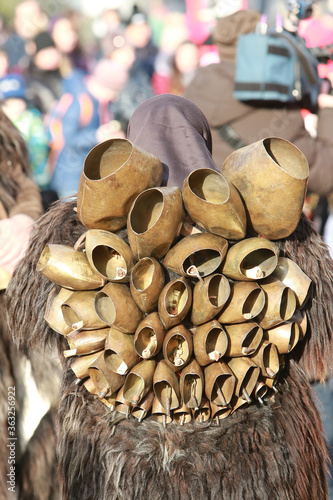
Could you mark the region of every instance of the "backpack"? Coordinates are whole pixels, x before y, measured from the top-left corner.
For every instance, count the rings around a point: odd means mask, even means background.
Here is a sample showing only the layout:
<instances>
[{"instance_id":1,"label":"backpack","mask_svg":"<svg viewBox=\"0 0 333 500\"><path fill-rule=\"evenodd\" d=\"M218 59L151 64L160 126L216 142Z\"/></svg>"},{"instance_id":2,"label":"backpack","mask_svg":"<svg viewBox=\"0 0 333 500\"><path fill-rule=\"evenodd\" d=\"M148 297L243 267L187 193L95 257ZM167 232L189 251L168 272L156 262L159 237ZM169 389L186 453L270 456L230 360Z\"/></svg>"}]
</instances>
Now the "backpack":
<instances>
[{"instance_id":1,"label":"backpack","mask_svg":"<svg viewBox=\"0 0 333 500\"><path fill-rule=\"evenodd\" d=\"M236 63L234 89L234 97L241 101L257 100L270 101L278 101L284 103L300 102L305 96L309 99L311 107L315 108L319 91L320 81L317 71L318 60L306 48L301 41L286 31L269 30L265 33L252 33L241 35L238 39L236 49Z\"/></svg>"}]
</instances>

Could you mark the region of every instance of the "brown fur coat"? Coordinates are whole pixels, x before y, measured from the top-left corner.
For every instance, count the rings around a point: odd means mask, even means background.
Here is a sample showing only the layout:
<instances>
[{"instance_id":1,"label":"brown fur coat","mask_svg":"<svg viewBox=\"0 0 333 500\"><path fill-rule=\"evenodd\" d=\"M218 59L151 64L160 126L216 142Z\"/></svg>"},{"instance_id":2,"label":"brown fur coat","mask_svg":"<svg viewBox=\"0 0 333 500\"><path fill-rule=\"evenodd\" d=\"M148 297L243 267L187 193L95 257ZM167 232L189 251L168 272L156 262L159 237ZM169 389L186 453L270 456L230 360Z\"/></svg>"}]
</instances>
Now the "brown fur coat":
<instances>
[{"instance_id":1,"label":"brown fur coat","mask_svg":"<svg viewBox=\"0 0 333 500\"><path fill-rule=\"evenodd\" d=\"M69 367L71 362L61 356L64 370L58 414L58 460L64 499L97 500L135 499L164 500L216 499L235 500L325 500L327 496L325 473L328 456L322 426L305 370L311 370L315 378L322 379L331 360L333 316L332 312L333 278L332 264L326 247L306 217L302 217L296 230L288 239L278 242L282 254L294 260L314 282L314 297L307 305L310 328L305 341L296 352L292 352L279 379L279 392L262 406L256 403L238 410L220 423L179 425L171 424L165 427L149 418L140 424L131 417L127 419L110 410L86 391L85 387L74 385L75 376ZM47 296L53 284L36 271L36 264L46 243L73 244L85 230L77 218L74 201L66 203L60 201L38 221L25 258L18 267L7 291L9 325L17 345L22 349L32 349L36 346L47 346L56 341L59 351L65 348L65 340L49 328L43 318Z\"/></svg>"}]
</instances>

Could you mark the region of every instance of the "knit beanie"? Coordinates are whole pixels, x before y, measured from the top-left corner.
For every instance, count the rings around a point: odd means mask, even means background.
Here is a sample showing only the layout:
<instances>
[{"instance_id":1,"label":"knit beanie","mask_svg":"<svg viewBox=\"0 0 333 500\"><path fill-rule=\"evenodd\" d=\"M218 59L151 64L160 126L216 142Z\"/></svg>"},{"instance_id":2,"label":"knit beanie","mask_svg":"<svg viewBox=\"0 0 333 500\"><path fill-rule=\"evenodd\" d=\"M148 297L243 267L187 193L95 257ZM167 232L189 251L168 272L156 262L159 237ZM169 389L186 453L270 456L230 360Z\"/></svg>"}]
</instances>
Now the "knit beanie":
<instances>
[{"instance_id":1,"label":"knit beanie","mask_svg":"<svg viewBox=\"0 0 333 500\"><path fill-rule=\"evenodd\" d=\"M228 16L220 18L217 22L213 35L213 39L218 48L219 54L221 60L231 61L235 60L237 39L241 35L248 33L254 32L258 23L259 23L261 16L260 12L253 10L240 10Z\"/></svg>"},{"instance_id":2,"label":"knit beanie","mask_svg":"<svg viewBox=\"0 0 333 500\"><path fill-rule=\"evenodd\" d=\"M55 47L55 44L51 36L48 32L41 32L34 38L35 48L36 46L35 54L36 54L40 51L46 48L53 47Z\"/></svg>"}]
</instances>

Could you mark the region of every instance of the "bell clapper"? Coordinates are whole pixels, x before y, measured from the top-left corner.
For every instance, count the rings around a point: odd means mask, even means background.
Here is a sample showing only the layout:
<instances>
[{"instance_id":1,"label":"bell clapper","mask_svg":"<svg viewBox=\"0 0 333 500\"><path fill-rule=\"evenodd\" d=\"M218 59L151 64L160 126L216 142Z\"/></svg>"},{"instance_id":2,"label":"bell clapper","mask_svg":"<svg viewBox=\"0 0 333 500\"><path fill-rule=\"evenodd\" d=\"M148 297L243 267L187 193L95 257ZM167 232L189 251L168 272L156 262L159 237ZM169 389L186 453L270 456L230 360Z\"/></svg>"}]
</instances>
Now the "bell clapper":
<instances>
[{"instance_id":1,"label":"bell clapper","mask_svg":"<svg viewBox=\"0 0 333 500\"><path fill-rule=\"evenodd\" d=\"M217 425L218 425L219 427L220 423L218 416L216 416L215 419Z\"/></svg>"},{"instance_id":2,"label":"bell clapper","mask_svg":"<svg viewBox=\"0 0 333 500\"><path fill-rule=\"evenodd\" d=\"M247 277L253 279L264 278L265 276L265 274L260 267L261 266L256 266L251 269L248 269L245 274L246 274Z\"/></svg>"},{"instance_id":3,"label":"bell clapper","mask_svg":"<svg viewBox=\"0 0 333 500\"><path fill-rule=\"evenodd\" d=\"M170 416L170 410L171 396L171 392L169 396L169 384L166 384L165 393L166 398L165 405L166 415L169 416Z\"/></svg>"},{"instance_id":4,"label":"bell clapper","mask_svg":"<svg viewBox=\"0 0 333 500\"><path fill-rule=\"evenodd\" d=\"M174 349L173 354L173 364L176 366L182 366L184 363L184 361L182 357L181 356L183 353L182 343L180 339L178 339L178 346Z\"/></svg>"},{"instance_id":5,"label":"bell clapper","mask_svg":"<svg viewBox=\"0 0 333 500\"><path fill-rule=\"evenodd\" d=\"M128 405L126 405L126 417L128 420L130 411L130 406Z\"/></svg>"},{"instance_id":6,"label":"bell clapper","mask_svg":"<svg viewBox=\"0 0 333 500\"><path fill-rule=\"evenodd\" d=\"M99 398L102 399L104 398L107 393L109 388L107 387L105 387L105 389L104 387L98 395Z\"/></svg>"},{"instance_id":7,"label":"bell clapper","mask_svg":"<svg viewBox=\"0 0 333 500\"><path fill-rule=\"evenodd\" d=\"M199 271L195 265L191 265L187 270L186 273L192 276L197 278L201 281L203 282L203 278L200 275Z\"/></svg>"},{"instance_id":8,"label":"bell clapper","mask_svg":"<svg viewBox=\"0 0 333 500\"><path fill-rule=\"evenodd\" d=\"M218 361L221 357L221 353L220 353L216 350L214 351L213 351L209 353L208 354L209 359L213 361Z\"/></svg>"},{"instance_id":9,"label":"bell clapper","mask_svg":"<svg viewBox=\"0 0 333 500\"><path fill-rule=\"evenodd\" d=\"M190 387L190 398L188 402L187 406L191 405L190 407L194 408L197 410L199 407L199 405L195 394L197 382L195 378L193 377L192 377L188 380L188 384Z\"/></svg>"},{"instance_id":10,"label":"bell clapper","mask_svg":"<svg viewBox=\"0 0 333 500\"><path fill-rule=\"evenodd\" d=\"M247 355L252 354L256 351L255 350L254 348L246 347L242 347L241 352L242 350L242 354Z\"/></svg>"},{"instance_id":11,"label":"bell clapper","mask_svg":"<svg viewBox=\"0 0 333 500\"><path fill-rule=\"evenodd\" d=\"M139 420L140 424L141 423L145 415L145 411L146 410L142 409L141 414L138 420Z\"/></svg>"},{"instance_id":12,"label":"bell clapper","mask_svg":"<svg viewBox=\"0 0 333 500\"><path fill-rule=\"evenodd\" d=\"M167 415L163 414L163 426L165 429L166 425L166 416Z\"/></svg>"},{"instance_id":13,"label":"bell clapper","mask_svg":"<svg viewBox=\"0 0 333 500\"><path fill-rule=\"evenodd\" d=\"M156 349L157 345L157 340L155 332L153 332L150 336L148 345L146 347L142 352L142 357L144 358L148 358L153 354Z\"/></svg>"},{"instance_id":14,"label":"bell clapper","mask_svg":"<svg viewBox=\"0 0 333 500\"><path fill-rule=\"evenodd\" d=\"M117 373L120 375L125 375L128 368L125 362L123 361L119 366L117 370Z\"/></svg>"},{"instance_id":15,"label":"bell clapper","mask_svg":"<svg viewBox=\"0 0 333 500\"><path fill-rule=\"evenodd\" d=\"M178 314L178 307L181 293L180 290L173 290L172 298L171 296L168 301L167 311L170 315L174 316Z\"/></svg>"},{"instance_id":16,"label":"bell clapper","mask_svg":"<svg viewBox=\"0 0 333 500\"><path fill-rule=\"evenodd\" d=\"M180 420L180 425L183 426L185 421L185 413L183 413Z\"/></svg>"},{"instance_id":17,"label":"bell clapper","mask_svg":"<svg viewBox=\"0 0 333 500\"><path fill-rule=\"evenodd\" d=\"M266 374L267 372L268 377L273 378L274 378L276 374L271 368L267 367L266 370Z\"/></svg>"},{"instance_id":18,"label":"bell clapper","mask_svg":"<svg viewBox=\"0 0 333 500\"><path fill-rule=\"evenodd\" d=\"M65 358L72 357L70 356L75 356L77 352L77 349L70 349L72 350L67 350L63 351L63 354Z\"/></svg>"},{"instance_id":19,"label":"bell clapper","mask_svg":"<svg viewBox=\"0 0 333 500\"><path fill-rule=\"evenodd\" d=\"M264 403L261 397L257 397L258 400L261 405L264 405Z\"/></svg>"},{"instance_id":20,"label":"bell clapper","mask_svg":"<svg viewBox=\"0 0 333 500\"><path fill-rule=\"evenodd\" d=\"M222 403L222 406L227 406L227 403L220 387L217 384L217 394L219 397Z\"/></svg>"},{"instance_id":21,"label":"bell clapper","mask_svg":"<svg viewBox=\"0 0 333 500\"><path fill-rule=\"evenodd\" d=\"M245 388L243 388L242 392L243 396L247 402L247 403L251 403L251 399Z\"/></svg>"},{"instance_id":22,"label":"bell clapper","mask_svg":"<svg viewBox=\"0 0 333 500\"><path fill-rule=\"evenodd\" d=\"M126 270L120 267L117 267L116 270L116 278L119 278L120 279L126 276Z\"/></svg>"},{"instance_id":23,"label":"bell clapper","mask_svg":"<svg viewBox=\"0 0 333 500\"><path fill-rule=\"evenodd\" d=\"M72 329L75 330L73 331L78 330L82 328L84 323L83 322L82 320L77 323L73 324L72 325Z\"/></svg>"},{"instance_id":24,"label":"bell clapper","mask_svg":"<svg viewBox=\"0 0 333 500\"><path fill-rule=\"evenodd\" d=\"M246 320L252 319L253 317L254 316L250 313L244 313L243 316Z\"/></svg>"}]
</instances>

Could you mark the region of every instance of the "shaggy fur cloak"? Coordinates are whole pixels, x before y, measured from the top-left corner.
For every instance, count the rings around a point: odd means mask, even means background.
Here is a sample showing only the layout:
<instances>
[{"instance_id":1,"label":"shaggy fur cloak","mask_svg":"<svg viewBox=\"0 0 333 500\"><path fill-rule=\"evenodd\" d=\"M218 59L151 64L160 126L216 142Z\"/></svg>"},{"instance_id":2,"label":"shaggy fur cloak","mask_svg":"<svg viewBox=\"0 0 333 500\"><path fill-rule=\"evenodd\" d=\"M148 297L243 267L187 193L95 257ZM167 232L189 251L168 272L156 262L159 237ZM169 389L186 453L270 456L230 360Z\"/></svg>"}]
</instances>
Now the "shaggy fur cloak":
<instances>
[{"instance_id":1,"label":"shaggy fur cloak","mask_svg":"<svg viewBox=\"0 0 333 500\"><path fill-rule=\"evenodd\" d=\"M314 290L313 297L306 305L309 327L306 337L295 353L291 353L279 378L278 393L262 405L254 403L245 408L241 408L220 423L193 423L182 426L172 423L165 427L149 418L140 423L110 410L88 392L83 385L74 385L75 377L70 368L70 360L65 360L60 352L66 347L66 340L51 330L43 318L47 296L53 284L36 271L36 264L46 243L59 243L73 245L85 229L77 218L74 201L57 203L37 223L26 255L17 268L7 291L8 307L8 320L16 345L25 350L57 343L64 370L58 412L58 456L63 498L70 500L131 500L187 500L208 499L243 500L297 500L328 499L325 472L328 456L321 422L306 373L310 370L314 378L323 379L332 356L332 313L333 279L332 264L326 247L306 217L302 216L297 228L291 236L278 242L281 254L294 260L313 281Z\"/></svg>"}]
</instances>

